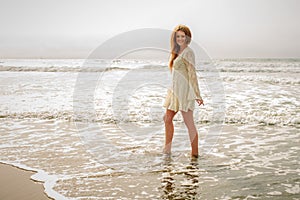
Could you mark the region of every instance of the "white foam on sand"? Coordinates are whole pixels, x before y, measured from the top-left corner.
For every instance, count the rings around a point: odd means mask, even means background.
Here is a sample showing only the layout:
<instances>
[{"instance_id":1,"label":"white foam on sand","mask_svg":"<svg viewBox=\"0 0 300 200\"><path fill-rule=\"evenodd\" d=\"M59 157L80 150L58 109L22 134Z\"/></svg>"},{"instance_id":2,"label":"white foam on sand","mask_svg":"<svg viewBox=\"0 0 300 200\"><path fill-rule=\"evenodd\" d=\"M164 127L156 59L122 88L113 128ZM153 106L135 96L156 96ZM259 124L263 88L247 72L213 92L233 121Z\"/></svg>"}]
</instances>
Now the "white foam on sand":
<instances>
[{"instance_id":1,"label":"white foam on sand","mask_svg":"<svg viewBox=\"0 0 300 200\"><path fill-rule=\"evenodd\" d=\"M58 177L55 175L51 175L47 174L44 170L36 169L32 168L22 164L14 162L0 161L0 163L6 164L17 167L24 170L37 172L30 177L33 181L43 182L44 190L47 196L56 200L70 200L70 198L66 198L66 197L60 194L54 190L53 189L54 186L58 180Z\"/></svg>"}]
</instances>

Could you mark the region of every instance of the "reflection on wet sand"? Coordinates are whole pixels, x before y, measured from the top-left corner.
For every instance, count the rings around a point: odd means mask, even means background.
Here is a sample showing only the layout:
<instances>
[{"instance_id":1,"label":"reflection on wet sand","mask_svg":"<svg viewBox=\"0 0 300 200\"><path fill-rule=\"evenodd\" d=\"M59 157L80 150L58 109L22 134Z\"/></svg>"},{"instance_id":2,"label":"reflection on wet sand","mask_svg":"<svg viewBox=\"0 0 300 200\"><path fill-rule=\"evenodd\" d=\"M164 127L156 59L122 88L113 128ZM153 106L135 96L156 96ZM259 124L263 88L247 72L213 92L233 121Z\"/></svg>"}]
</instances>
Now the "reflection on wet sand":
<instances>
[{"instance_id":1,"label":"reflection on wet sand","mask_svg":"<svg viewBox=\"0 0 300 200\"><path fill-rule=\"evenodd\" d=\"M175 167L174 164L175 164L170 157L164 159L165 160L162 171L161 181L161 185L158 190L161 190L161 198L170 200L177 199L199 199L198 187L199 189L199 172L198 163L197 159L193 159L182 168Z\"/></svg>"}]
</instances>

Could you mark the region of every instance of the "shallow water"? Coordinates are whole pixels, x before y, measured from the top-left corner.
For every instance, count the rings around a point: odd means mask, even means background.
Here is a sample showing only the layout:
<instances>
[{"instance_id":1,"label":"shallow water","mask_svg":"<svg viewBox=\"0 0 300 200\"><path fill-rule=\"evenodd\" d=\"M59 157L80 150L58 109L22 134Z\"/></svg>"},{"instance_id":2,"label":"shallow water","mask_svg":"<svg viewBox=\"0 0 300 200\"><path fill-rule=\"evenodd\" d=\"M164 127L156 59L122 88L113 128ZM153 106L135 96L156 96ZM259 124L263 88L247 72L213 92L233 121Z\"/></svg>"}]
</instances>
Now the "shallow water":
<instances>
[{"instance_id":1,"label":"shallow water","mask_svg":"<svg viewBox=\"0 0 300 200\"><path fill-rule=\"evenodd\" d=\"M64 62L67 67L57 63L53 72L48 72L52 65L44 62L42 70L37 61L33 64L23 61L10 71L3 61L0 75L0 125L0 158L2 162L25 166L47 172L48 183L53 183L53 189L68 198L81 199L300 199L300 165L299 97L298 93L300 81L299 77L300 63L293 61L272 61L216 61L215 65L219 72L218 77L199 69L200 88L206 105L196 109L194 115L199 134L200 157L196 160L189 159L190 147L187 131L179 113L175 118L175 132L171 157L166 156L161 153L164 137L164 128L162 122L163 111L162 106L169 78L164 67L144 65L140 68L130 68L132 61L127 61L116 68L108 71L89 69L82 72L78 71L80 61ZM224 92L224 107L215 107L218 99L211 93L215 91ZM221 84L222 88L209 87L208 81L213 79ZM78 76L82 77L82 85L78 85ZM134 65L140 66L141 62L134 61ZM95 84L89 89L90 83Z\"/></svg>"},{"instance_id":2,"label":"shallow water","mask_svg":"<svg viewBox=\"0 0 300 200\"><path fill-rule=\"evenodd\" d=\"M115 128L110 125L103 128L110 137L111 142L97 140L93 143L86 144L78 134L74 123L70 122L54 120L10 120L9 122L1 121L1 160L6 162L13 163L19 162L27 166L38 169L42 169L51 175L57 175L58 181L53 189L68 197L73 197L77 199L102 198L114 198L130 199L134 198L147 199L191 199L195 198L208 199L243 199L247 198L270 199L295 199L299 197L300 187L299 171L300 136L299 129L291 127L240 125L224 125L222 132L218 137L218 141L210 151L206 153L202 151L205 147L205 134L207 126L199 125L200 141L200 156L198 160L191 160L189 156L189 148L187 134L180 121L175 125L176 133L174 139L173 153L171 157L167 157L161 154L161 145L163 141L163 134L148 139L147 143L139 143L136 139L129 143L127 138L117 138L108 133ZM98 124L94 124L94 133L99 128Z\"/></svg>"}]
</instances>

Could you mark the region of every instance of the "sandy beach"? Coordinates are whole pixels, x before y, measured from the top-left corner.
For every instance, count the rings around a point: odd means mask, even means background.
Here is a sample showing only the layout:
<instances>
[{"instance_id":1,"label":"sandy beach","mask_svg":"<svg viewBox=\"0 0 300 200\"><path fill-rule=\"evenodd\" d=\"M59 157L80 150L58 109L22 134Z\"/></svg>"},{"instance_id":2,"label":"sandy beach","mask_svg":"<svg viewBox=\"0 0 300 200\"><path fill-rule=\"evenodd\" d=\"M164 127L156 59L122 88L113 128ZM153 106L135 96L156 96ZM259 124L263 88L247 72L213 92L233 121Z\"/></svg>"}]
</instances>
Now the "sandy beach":
<instances>
[{"instance_id":1,"label":"sandy beach","mask_svg":"<svg viewBox=\"0 0 300 200\"><path fill-rule=\"evenodd\" d=\"M85 65L80 66L81 60L42 60L2 60L0 68L0 162L14 165L20 168L0 164L0 200L21 199L48 199L46 195L57 200L74 199L86 200L95 199L221 199L255 199L266 200L299 199L300 190L299 167L300 138L299 123L299 85L300 61L290 60L214 60L215 72L207 68L199 68L198 73L200 87L206 102L204 107L197 107L193 113L199 133L199 145L200 155L198 161L192 161L189 156L190 148L188 134L180 113L174 118L175 131L171 157L166 157L161 153L164 140L164 127L162 119L164 112L162 107L168 83L166 63L155 63L138 60L121 60L111 68L105 69L108 60L93 60ZM34 180L44 181L37 183L30 179L32 175Z\"/></svg>"},{"instance_id":2,"label":"sandy beach","mask_svg":"<svg viewBox=\"0 0 300 200\"><path fill-rule=\"evenodd\" d=\"M30 178L36 172L24 170L16 167L11 166L6 164L0 163L0 199L3 200L21 200L19 199L26 200L47 200L51 199L44 193L44 188L42 184L42 183L34 181Z\"/></svg>"}]
</instances>

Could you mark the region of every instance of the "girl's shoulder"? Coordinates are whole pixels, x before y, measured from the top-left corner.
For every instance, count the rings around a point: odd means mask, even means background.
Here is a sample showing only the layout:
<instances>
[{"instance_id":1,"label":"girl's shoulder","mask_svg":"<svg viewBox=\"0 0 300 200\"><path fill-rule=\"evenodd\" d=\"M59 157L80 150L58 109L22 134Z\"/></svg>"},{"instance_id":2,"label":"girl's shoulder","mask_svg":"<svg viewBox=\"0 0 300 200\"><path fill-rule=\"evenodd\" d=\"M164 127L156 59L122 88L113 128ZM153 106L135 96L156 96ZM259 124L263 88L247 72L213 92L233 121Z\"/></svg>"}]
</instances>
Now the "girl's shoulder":
<instances>
[{"instance_id":1,"label":"girl's shoulder","mask_svg":"<svg viewBox=\"0 0 300 200\"><path fill-rule=\"evenodd\" d=\"M193 49L189 46L186 47L186 52L193 52Z\"/></svg>"},{"instance_id":2,"label":"girl's shoulder","mask_svg":"<svg viewBox=\"0 0 300 200\"><path fill-rule=\"evenodd\" d=\"M182 52L183 57L187 57L185 56L190 57L190 56L194 57L194 53L193 49L188 46L187 45L186 50L185 48L183 54Z\"/></svg>"},{"instance_id":3,"label":"girl's shoulder","mask_svg":"<svg viewBox=\"0 0 300 200\"><path fill-rule=\"evenodd\" d=\"M193 49L188 46L187 46L185 50L184 48L184 52L181 54L186 55L194 55L194 53Z\"/></svg>"},{"instance_id":4,"label":"girl's shoulder","mask_svg":"<svg viewBox=\"0 0 300 200\"><path fill-rule=\"evenodd\" d=\"M188 48L187 46L184 53L183 51L183 56L182 54L183 59L187 61L189 63L194 65L195 63L195 55L193 49L188 46Z\"/></svg>"}]
</instances>

